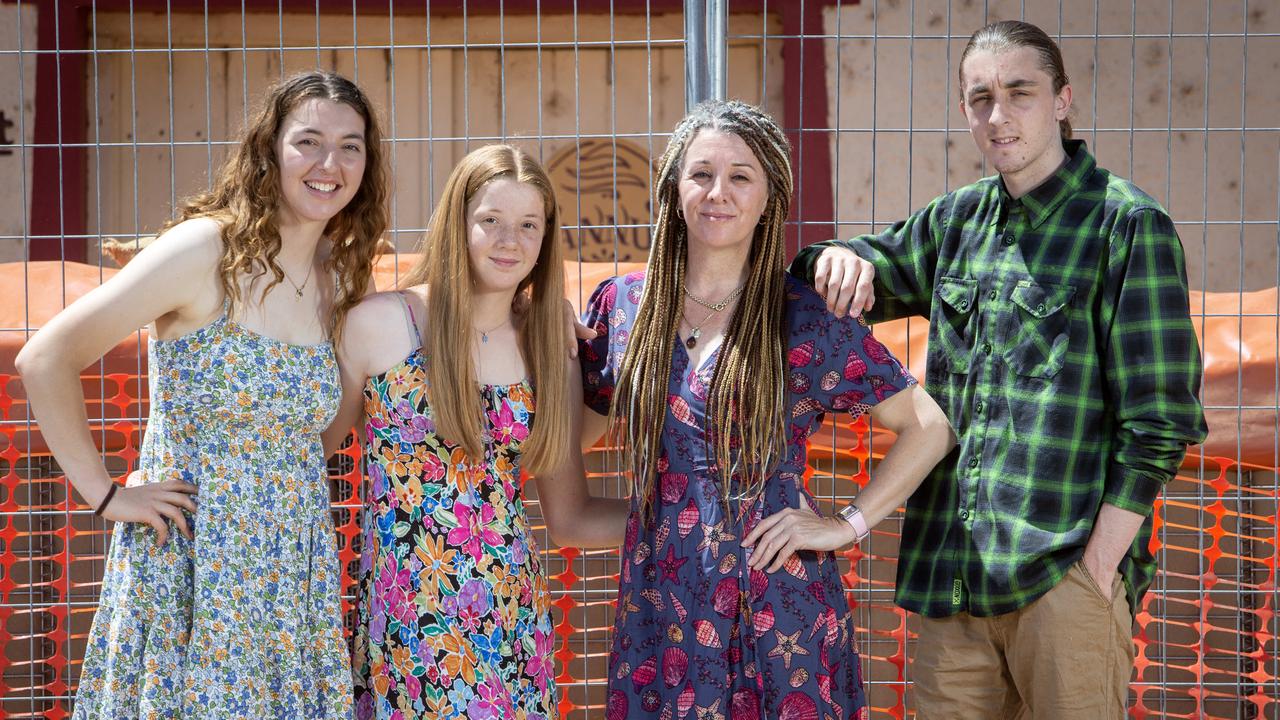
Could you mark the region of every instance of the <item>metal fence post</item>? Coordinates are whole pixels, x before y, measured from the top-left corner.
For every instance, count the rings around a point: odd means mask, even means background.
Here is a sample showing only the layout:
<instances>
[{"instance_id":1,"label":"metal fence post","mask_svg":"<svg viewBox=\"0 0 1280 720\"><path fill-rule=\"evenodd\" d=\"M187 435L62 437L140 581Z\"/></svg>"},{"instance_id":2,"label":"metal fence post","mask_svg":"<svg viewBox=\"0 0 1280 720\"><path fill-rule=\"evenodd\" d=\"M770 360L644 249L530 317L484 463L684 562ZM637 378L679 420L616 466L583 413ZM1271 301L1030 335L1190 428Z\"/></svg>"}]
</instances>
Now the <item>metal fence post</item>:
<instances>
[{"instance_id":1,"label":"metal fence post","mask_svg":"<svg viewBox=\"0 0 1280 720\"><path fill-rule=\"evenodd\" d=\"M727 58L727 0L684 0L685 33L686 111L705 100L722 100L726 98Z\"/></svg>"}]
</instances>

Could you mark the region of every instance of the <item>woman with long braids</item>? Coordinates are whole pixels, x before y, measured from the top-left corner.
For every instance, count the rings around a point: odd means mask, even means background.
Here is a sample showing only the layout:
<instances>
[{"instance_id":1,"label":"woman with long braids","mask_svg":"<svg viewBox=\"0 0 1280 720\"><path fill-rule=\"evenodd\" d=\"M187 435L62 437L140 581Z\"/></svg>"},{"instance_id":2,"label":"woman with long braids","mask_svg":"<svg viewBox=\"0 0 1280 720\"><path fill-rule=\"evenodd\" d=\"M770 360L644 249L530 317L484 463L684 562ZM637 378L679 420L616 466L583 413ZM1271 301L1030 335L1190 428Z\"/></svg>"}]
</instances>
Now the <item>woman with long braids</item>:
<instances>
[{"instance_id":1,"label":"woman with long braids","mask_svg":"<svg viewBox=\"0 0 1280 720\"><path fill-rule=\"evenodd\" d=\"M339 374L331 341L340 335L346 314L366 292L377 242L386 224L386 181L376 117L364 93L346 78L327 72L308 72L289 78L272 89L217 175L213 188L185 203L178 219L116 275L60 313L26 344L16 363L45 437L73 486L97 513L114 522L99 607L90 630L73 718L298 718L342 720L352 715L352 683L340 605L341 580L321 435L339 407ZM144 324L149 326L150 412L138 468L122 487L111 480L88 430L79 376L80 370Z\"/></svg>"},{"instance_id":2,"label":"woman with long braids","mask_svg":"<svg viewBox=\"0 0 1280 720\"><path fill-rule=\"evenodd\" d=\"M604 282L592 295L586 322L600 334L581 351L587 431L613 429L635 486L625 540L609 673L608 718L863 718L866 712L852 619L832 552L864 538L872 527L899 506L955 442L941 410L861 323L829 314L822 298L784 272L784 223L790 208L792 180L787 139L773 120L756 107L732 101L701 104L677 125L658 170L656 228L646 271ZM866 412L899 437L862 492L835 516L823 517L805 487L806 441L828 411Z\"/></svg>"}]
</instances>

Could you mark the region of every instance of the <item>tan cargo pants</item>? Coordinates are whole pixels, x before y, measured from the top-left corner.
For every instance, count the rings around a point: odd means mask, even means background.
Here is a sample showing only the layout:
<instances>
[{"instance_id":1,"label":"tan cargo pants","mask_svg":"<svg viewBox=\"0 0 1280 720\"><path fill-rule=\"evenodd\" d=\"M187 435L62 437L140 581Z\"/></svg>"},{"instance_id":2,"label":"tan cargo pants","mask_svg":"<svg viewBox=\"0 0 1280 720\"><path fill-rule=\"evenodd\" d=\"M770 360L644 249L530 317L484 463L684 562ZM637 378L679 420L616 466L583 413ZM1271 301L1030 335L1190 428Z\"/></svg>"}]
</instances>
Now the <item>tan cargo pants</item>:
<instances>
[{"instance_id":1,"label":"tan cargo pants","mask_svg":"<svg viewBox=\"0 0 1280 720\"><path fill-rule=\"evenodd\" d=\"M995 617L975 617L965 613L941 619L923 618L912 669L917 720L1120 720L1125 717L1133 662L1132 619L1119 573L1108 593L1103 593L1079 561L1055 588L1023 609Z\"/></svg>"}]
</instances>

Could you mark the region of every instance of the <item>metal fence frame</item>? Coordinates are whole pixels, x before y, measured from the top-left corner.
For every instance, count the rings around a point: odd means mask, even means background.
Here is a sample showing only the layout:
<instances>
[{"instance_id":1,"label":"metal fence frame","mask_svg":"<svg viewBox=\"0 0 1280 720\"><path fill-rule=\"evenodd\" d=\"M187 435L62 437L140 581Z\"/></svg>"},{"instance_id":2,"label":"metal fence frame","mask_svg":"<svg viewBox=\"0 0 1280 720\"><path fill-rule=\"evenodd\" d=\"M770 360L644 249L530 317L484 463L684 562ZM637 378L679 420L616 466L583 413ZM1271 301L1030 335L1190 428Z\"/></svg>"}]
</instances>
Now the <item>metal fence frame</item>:
<instances>
[{"instance_id":1,"label":"metal fence frame","mask_svg":"<svg viewBox=\"0 0 1280 720\"><path fill-rule=\"evenodd\" d=\"M682 47L684 52L685 108L704 100L727 97L732 77L729 59L732 41L758 42L762 48L761 97L766 97L771 81L767 67L771 46L785 45L809 59L824 52L829 43L835 43L838 60L843 42L869 41L872 48L872 83L881 70L875 61L877 43L909 42L914 57L916 39L962 42L965 36L952 26L953 10L948 2L944 26L941 30L916 28L916 0L908 0L913 17L908 32L879 32L879 12L869 34L841 33L841 13L868 5L877 12L880 2L858 4L835 1L797 0L800 20L783 25L781 32L772 32L769 15L787 2L738 3L759 11L764 20L759 33L730 33L731 6L727 0L683 0L684 35L680 38L666 37L619 41L614 36L615 9L610 5L609 38L586 41L578 37L580 10L577 0L556 0L498 3L499 38L494 42L432 42L432 2L426 0L426 13L410 15L394 0L388 0L387 11L390 39L386 44L361 44L361 19L356 0L350 3L351 45L320 42L322 17L336 16L343 3L315 0L315 46L299 47L285 45L285 2L257 4L244 0L239 4L242 38L249 36L247 8L279 8L277 19L281 41L278 48L258 48L253 51L278 51L282 63L291 53L313 51L318 64L325 53L351 52L355 74L360 75L359 50L385 50L394 77L397 50L422 46L430 66L432 49L453 48L464 54L497 51L501 59L518 49L535 49L538 56L538 97L542 97L544 51L570 45L574 48L575 132L570 135L543 134L541 107L538 111L538 143L568 137L579 143L598 134L582 131L581 98L577 95L582 48L605 48L615 57L619 49L645 47L649 63L653 62L653 47ZM1247 582L1237 583L1233 599L1238 609L1235 684L1206 678L1216 677L1215 663L1223 659L1211 657L1204 635L1216 627L1207 614L1219 596L1202 584L1195 590L1169 588L1158 579L1156 615L1173 623L1158 622L1152 645L1170 653L1148 683L1161 686L1149 711L1165 716L1172 692L1202 698L1199 712L1206 713L1204 697L1237 694L1236 718L1260 717L1258 707L1280 713L1280 649L1275 638L1280 632L1275 616L1266 614L1280 607L1280 593L1274 584L1278 554L1274 515L1280 496L1274 474L1268 477L1263 469L1250 470L1260 479L1253 486L1262 494L1253 494L1245 478L1221 486L1226 488L1214 496L1215 476L1222 477L1211 460L1204 459L1195 473L1204 481L1183 483L1166 494L1165 503L1195 507L1190 516L1201 528L1224 522L1213 504L1231 508L1238 523L1232 548L1222 548L1199 539L1202 553L1233 552L1244 558L1250 546L1261 561L1239 571L1242 578L1248 575L1258 591L1246 591ZM24 113L18 113L16 150L25 166L30 156L56 154L55 172L35 175L29 185L25 171L21 175L21 195L27 200L49 193L57 202L28 202L33 214L23 217L20 239L34 246L50 247L55 240L59 256L71 255L69 245L98 238L97 234L68 231L66 218L74 213L75 193L66 191L67 179L78 173L87 174L103 154L126 149L135 155L152 147L167 147L170 154L191 143L174 138L174 59L190 50L181 48L98 48L98 34L91 30L97 20L98 0L86 0L90 19L61 11L57 0L35 0L42 13L49 7L54 23L40 26L41 47L23 48L24 17L20 8L34 4L18 0L18 50L0 50L0 62L14 58L18 71L20 95L25 99L34 97L51 82L61 98L63 89L81 87L93 100L92 117L97 117L99 94L98 63L114 54L127 53L132 59L151 54L163 54L168 64L169 141L157 143L139 140L136 120L129 142L102 140L97 123L83 133L69 120L65 108L57 104L52 115L37 116L35 128L28 127ZM66 582L66 574L77 554L96 555L105 550L105 536L99 534L76 542L68 531L76 518L84 518L89 512L66 501L69 491L52 480L55 473L35 469L26 484L25 510L0 510L0 530L10 531L10 536L0 535L0 553L15 558L4 569L1 606L9 643L24 643L31 658L39 657L55 635L68 650L73 635L82 631L72 622L78 610L81 620L92 602L66 598L48 603L45 596L56 598L58 583ZM1206 58L1204 80L1207 89L1212 81L1213 43L1239 39L1246 59L1241 85L1266 81L1248 74L1249 42L1274 42L1278 34L1243 31L1213 31L1215 0L1204 0L1204 33L1185 32L1174 27L1173 2L1169 2L1169 26L1130 33L1105 32L1100 26L1101 2L1094 0L1092 11L1094 22L1091 33L1063 32L1066 2L1058 2L1058 40L1094 40L1093 94L1089 104L1094 115L1086 136L1092 146L1110 133L1128 133L1129 166L1134 168L1136 139L1143 134L1166 133L1169 158L1166 176L1172 183L1173 137L1177 131L1204 132L1203 150L1207 176L1212 136L1236 133L1240 136L1239 176L1247 179L1246 133L1280 133L1280 123L1273 121L1252 125L1247 121L1249 93L1241 91L1238 126L1217 122L1206 100L1201 126L1175 125L1172 99L1165 127L1136 128L1133 104L1129 108L1128 127L1097 122L1099 44L1102 40L1129 39L1136 59L1138 39L1167 39L1170 70L1165 90L1170 99L1175 93L1172 68L1176 41L1203 40ZM842 220L833 205L841 195L841 144L825 159L813 149L835 138L871 133L871 164L893 161L890 151L880 148L877 135L905 131L908 158L924 138L964 134L953 127L950 111L937 123L930 119L918 128L912 94L906 95L908 126L879 126L873 121L870 128L839 127L842 108L838 77L834 108L829 108L825 101L808 109L802 103L785 124L796 139L797 194L802 193L827 171L833 176L829 215L820 204L799 206L792 238L797 244L847 230L851 226L884 227L886 219L873 191L870 216L853 222ZM1212 232L1239 227L1239 272L1243 279L1247 261L1245 249L1246 230L1276 226L1276 243L1280 245L1280 183L1277 182L1276 215L1260 220L1249 219L1245 210L1245 193L1241 187L1238 219L1209 219L1209 189L1206 183L1202 200L1203 220L1185 219L1177 223L1190 252L1198 231L1200 255L1209 256ZM2 707L15 716L57 716L60 701L69 701L71 695L69 663L48 678L49 669L34 662L27 667L31 694L22 698L5 695ZM601 553L563 555L565 568L576 576L594 578L598 586L579 588L575 597L585 607L597 609L609 603L607 569L611 556ZM501 125L496 133L471 135L469 126L461 138L443 138L435 136L430 110L427 116L428 130L424 138L413 138L413 142L474 141L508 137L506 67L502 61ZM506 15L516 6L522 12L532 6L537 25L535 42L506 40ZM543 42L543 10L548 8L572 18L574 39L571 43ZM864 609L859 621L866 628L878 621L865 606L890 603L890 596L882 585L866 585L850 591ZM1280 405L1280 397L1253 396L1240 380L1235 404L1215 408L1243 412L1254 409L1269 410ZM398 142L395 81L390 82L392 110L389 126L390 156L393 167L409 153L410 140ZM625 135L646 142L652 158L669 128L652 126L654 87L649 86L649 126L647 131ZM848 477L834 466L814 479L829 497L844 497ZM122 381L101 370L95 376L101 397L120 397L128 393ZM114 421L141 423L145 420L141 398L133 397L134 402L118 405ZM0 478L13 475L18 464L36 462L20 454L12 443L0 456L9 466L0 468ZM910 683L909 667L903 659L903 679L869 676L870 683L897 691ZM202 54L207 68L212 52L225 52L208 44L211 17L206 0L204 16L205 47L189 51ZM1182 624L1204 628L1199 640L1190 646L1171 634ZM583 638L574 651L583 664L602 661L595 646ZM611 124L616 127L618 106L615 62L609 61ZM36 431L30 419L10 420L7 405L0 404L6 413L0 423L29 436ZM92 47L64 48L63 38L79 29L92 38ZM1163 543L1177 543L1193 535L1167 523L1161 527ZM653 20L653 5L672 12L679 4L648 0L644 3L646 27ZM1185 663L1198 664L1193 681L1178 680L1169 667L1180 668ZM172 22L171 1L148 0L141 7L165 12L167 21ZM857 555L857 577L864 580L873 576L869 557ZM823 9L835 5L836 29L833 35L821 22ZM64 69L63 62L69 58L84 64L89 80ZM37 64L37 88L28 89L26 81L27 63ZM1213 314L1204 307L1192 309L1202 330ZM177 201L178 180L170 164L169 202ZM24 546L15 545L14 522L25 522ZM615 478L600 477L601 485L617 493L622 483ZM464 29L469 21L467 1L441 4L459 6ZM1253 10L1266 9L1265 4L1243 0L1245 20ZM135 160L133 179L136 219L140 168ZM224 142L210 139L204 144L212 167L215 148ZM1125 80L1132 91L1137 86L1137 60ZM422 22L415 31L396 27L408 17ZM206 122L211 126L212 101L206 78ZM21 563L26 563L27 575L15 581L11 573ZM105 442L112 426L110 422L101 424L97 434ZM395 228L396 233L407 235L422 231L421 226ZM65 281L61 288L28 288L28 292L66 292ZM136 75L130 78L135 99L143 92ZM1136 29L1139 2L1131 0L1129 9ZM135 222L132 237L143 237L148 229ZM1201 576L1214 570L1213 560L1201 562ZM586 679L580 678L580 685L565 685L587 695ZM949 175L951 153L943 153L944 175ZM908 66L908 87L915 85L914 63ZM805 87L805 64L799 63L799 84ZM60 556L67 559L51 571L38 563L61 562ZM901 630L904 646L909 646L909 629L905 624ZM6 659L5 676L10 677L17 665ZM1249 697L1271 698L1271 704L1253 704ZM1280 332L1280 306L1263 318L1275 317ZM427 73L426 94L432 96L432 73ZM0 330L30 332L30 319L23 328L0 328ZM1021 16L1028 13L1026 0L1016 5ZM869 630L863 639L874 647L876 637ZM424 42L404 42L404 37L420 37L425 32ZM129 464L129 456L113 456L113 462ZM249 79L247 73L242 78L244 95L248 95ZM1280 357L1276 362L1276 387L1280 387ZM913 182L909 171L905 191L912 195ZM878 117L875 105L881 96L873 94L872 118ZM588 716L598 716L594 704L582 712ZM832 110L838 121L830 128L827 115ZM1245 613L1251 602L1264 613ZM1162 198L1170 198L1173 189L1166 183ZM238 50L244 57L251 51L247 42ZM474 98L464 93L463 102L469 109ZM135 7L130 3L129 12L131 34ZM1280 431L1276 440L1276 457L1280 458ZM991 6L999 3L983 2L984 17ZM140 358L135 373L141 377L144 373ZM1002 10L1012 10L1013 2L1001 4ZM1273 516L1270 526L1265 520L1268 508ZM98 206L92 212L103 213L100 196ZM1280 154L1274 171L1280 176ZM1280 284L1280 263L1274 273ZM392 214L399 209L393 196ZM1244 432L1241 418L1236 431ZM577 217L582 218L580 196ZM1269 643L1254 640L1270 637ZM603 136L622 137L618 132ZM429 182L431 196L436 187ZM835 444L834 430L829 439ZM948 75L955 70L948 64ZM845 179L846 186L856 180Z\"/></svg>"}]
</instances>

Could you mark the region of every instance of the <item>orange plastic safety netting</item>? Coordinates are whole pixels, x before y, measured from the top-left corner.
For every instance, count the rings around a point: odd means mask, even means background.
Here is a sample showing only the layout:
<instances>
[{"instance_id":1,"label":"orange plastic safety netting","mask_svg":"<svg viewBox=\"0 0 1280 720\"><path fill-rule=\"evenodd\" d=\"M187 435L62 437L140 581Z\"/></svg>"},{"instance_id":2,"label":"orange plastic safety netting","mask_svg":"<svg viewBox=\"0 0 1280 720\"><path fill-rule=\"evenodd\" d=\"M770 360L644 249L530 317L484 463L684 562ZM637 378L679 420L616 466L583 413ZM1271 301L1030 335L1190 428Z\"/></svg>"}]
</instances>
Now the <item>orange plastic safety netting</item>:
<instances>
[{"instance_id":1,"label":"orange plastic safety netting","mask_svg":"<svg viewBox=\"0 0 1280 720\"><path fill-rule=\"evenodd\" d=\"M1136 718L1275 718L1278 712L1277 541L1278 535L1276 469L1240 465L1224 459L1193 456L1156 506L1156 546L1162 568L1136 619L1137 655L1131 715ZM102 522L67 492L64 479L53 473L48 453L28 451L34 428L8 422L22 406L13 376L0 375L0 522L0 645L4 652L4 673L0 688L5 717L67 718L85 641L97 598L108 534ZM549 549L547 567L555 597L561 712L569 719L601 715L616 566L614 553ZM848 597L857 614L858 635L874 718L908 718L914 621L891 603L897 540L895 522L888 521L863 546L846 553ZM887 442L861 421L831 426L814 437L810 489L821 498L845 498L867 479L869 455L881 453ZM341 557L347 570L344 609L350 611L358 546L359 448L351 445L333 465L334 511ZM108 441L120 441L108 460L123 467L135 460L142 429L136 419L138 376L119 374L85 379L103 385L108 420L96 428ZM612 473L600 473L592 480L607 490L618 483ZM538 524L537 503L530 503L532 518Z\"/></svg>"},{"instance_id":2,"label":"orange plastic safety netting","mask_svg":"<svg viewBox=\"0 0 1280 720\"><path fill-rule=\"evenodd\" d=\"M1275 328L1275 289L1257 297L1235 296L1236 308L1211 308L1197 320L1208 363L1205 394L1213 435L1201 451L1193 453L1157 503L1155 545L1161 569L1136 618L1136 662L1131 715L1136 718L1280 718L1280 623L1276 615L1280 491L1277 462L1275 330L1241 336L1242 318ZM20 380L11 373L16 343L0 339L0 711L4 718L61 718L69 716L86 638L98 598L108 531L71 492L29 415ZM562 714L567 718L602 717L617 562L614 552L547 549L558 637L556 656ZM899 529L893 517L877 528L868 542L846 554L848 598L854 608L873 718L909 718L915 620L891 604ZM135 466L148 404L142 337L121 344L94 373L84 375L88 414L110 470L120 474ZM854 495L892 439L863 421L836 419L811 439L810 491L823 501L842 501ZM349 446L331 462L334 518L346 576L344 603L349 619L359 538L358 515L362 477L357 446ZM921 376L924 323L886 327L881 336ZM595 452L591 481L598 490L615 494L625 491L605 452ZM576 284L589 291L598 276L614 272L611 266L572 270ZM79 279L62 267L62 277L85 285L67 292L72 296L101 281L96 271ZM529 503L532 521L541 523L537 502ZM15 327L19 318L0 318L0 327ZM22 315L31 328L44 318ZM1243 345L1258 362L1244 363ZM1262 465L1238 460L1271 458Z\"/></svg>"}]
</instances>

